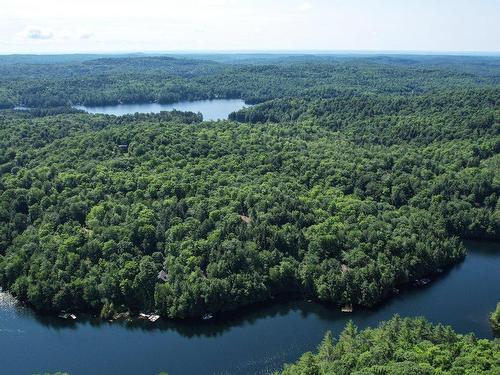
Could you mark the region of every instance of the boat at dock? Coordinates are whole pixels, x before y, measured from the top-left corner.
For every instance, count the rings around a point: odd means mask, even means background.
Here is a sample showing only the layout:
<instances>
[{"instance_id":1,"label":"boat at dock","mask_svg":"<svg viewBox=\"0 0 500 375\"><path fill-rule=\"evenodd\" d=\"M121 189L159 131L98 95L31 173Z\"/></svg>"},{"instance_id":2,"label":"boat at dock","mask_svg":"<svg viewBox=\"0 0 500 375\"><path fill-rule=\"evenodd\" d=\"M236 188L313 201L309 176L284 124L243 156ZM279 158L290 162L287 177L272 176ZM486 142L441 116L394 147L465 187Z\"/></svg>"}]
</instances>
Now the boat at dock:
<instances>
[{"instance_id":1,"label":"boat at dock","mask_svg":"<svg viewBox=\"0 0 500 375\"><path fill-rule=\"evenodd\" d=\"M62 312L57 316L60 318L67 319L71 318L72 320L76 320L77 318L77 316L75 314Z\"/></svg>"},{"instance_id":2,"label":"boat at dock","mask_svg":"<svg viewBox=\"0 0 500 375\"><path fill-rule=\"evenodd\" d=\"M341 311L344 313L352 313L353 311L353 305L351 304L347 304L345 305L341 308Z\"/></svg>"}]
</instances>

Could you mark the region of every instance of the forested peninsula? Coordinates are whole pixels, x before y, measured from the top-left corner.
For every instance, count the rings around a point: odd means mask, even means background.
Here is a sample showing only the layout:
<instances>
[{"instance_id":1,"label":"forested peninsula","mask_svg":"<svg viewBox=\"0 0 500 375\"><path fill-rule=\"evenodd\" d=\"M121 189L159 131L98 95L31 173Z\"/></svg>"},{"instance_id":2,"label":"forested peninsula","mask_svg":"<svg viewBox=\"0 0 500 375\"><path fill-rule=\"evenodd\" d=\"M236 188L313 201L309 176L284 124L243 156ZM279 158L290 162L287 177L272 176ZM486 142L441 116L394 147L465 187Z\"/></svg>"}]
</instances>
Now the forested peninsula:
<instances>
[{"instance_id":1,"label":"forested peninsula","mask_svg":"<svg viewBox=\"0 0 500 375\"><path fill-rule=\"evenodd\" d=\"M237 309L283 295L295 295L336 304L373 306L391 295L394 289L434 275L465 257L462 239L499 239L500 58L377 57L355 58L300 57L238 62L151 57L107 58L73 62L13 63L6 58L0 64L0 174L0 286L41 312L82 311L109 317L119 311L153 311L168 318L195 318ZM229 121L203 122L200 114L176 112L122 116L92 115L73 109L70 105L173 101L214 98L239 98L256 105L231 114ZM413 325L435 332L422 322L393 321L387 329L401 323L409 331ZM32 108L25 111L12 110L16 105Z\"/></svg>"}]
</instances>

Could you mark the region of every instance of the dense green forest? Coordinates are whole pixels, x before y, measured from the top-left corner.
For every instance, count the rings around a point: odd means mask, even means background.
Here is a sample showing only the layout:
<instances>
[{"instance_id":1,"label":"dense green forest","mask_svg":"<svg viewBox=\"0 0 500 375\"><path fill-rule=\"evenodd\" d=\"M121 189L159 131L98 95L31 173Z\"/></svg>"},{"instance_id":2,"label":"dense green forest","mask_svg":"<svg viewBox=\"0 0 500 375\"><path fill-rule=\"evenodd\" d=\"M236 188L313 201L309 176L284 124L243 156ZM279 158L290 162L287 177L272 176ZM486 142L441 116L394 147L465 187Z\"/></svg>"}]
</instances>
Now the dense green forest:
<instances>
[{"instance_id":1,"label":"dense green forest","mask_svg":"<svg viewBox=\"0 0 500 375\"><path fill-rule=\"evenodd\" d=\"M347 92L360 93L395 93L416 94L445 88L482 87L497 87L500 82L500 59L483 57L360 57L339 56L321 57L308 56L260 58L249 56L242 60L235 60L229 56L201 56L205 59L177 58L165 56L148 56L129 58L111 56L91 59L87 56L70 55L59 57L13 56L0 58L0 108L11 108L15 106L39 107L73 105L93 105L152 102L168 103L185 100L224 98L241 98L251 104L289 96L325 98Z\"/></svg>"},{"instance_id":2,"label":"dense green forest","mask_svg":"<svg viewBox=\"0 0 500 375\"><path fill-rule=\"evenodd\" d=\"M21 300L42 311L79 310L110 316L117 310L158 311L163 317L184 318L234 309L291 292L324 301L372 306L390 295L395 286L407 284L456 263L466 255L461 239L498 239L500 231L499 186L500 114L499 59L439 62L374 58L281 58L274 61L240 63L153 57L113 58L45 64L0 64L0 95L7 107L19 104L36 107L29 111L0 111L0 284ZM69 104L157 101L238 96L257 105L230 115L230 121L204 122L199 114L179 112L121 116L89 115L70 108ZM166 282L157 278L160 269L168 274Z\"/></svg>"},{"instance_id":3,"label":"dense green forest","mask_svg":"<svg viewBox=\"0 0 500 375\"><path fill-rule=\"evenodd\" d=\"M490 317L491 325L495 335L500 337L500 302L499 302L496 307L495 311L492 312Z\"/></svg>"},{"instance_id":4,"label":"dense green forest","mask_svg":"<svg viewBox=\"0 0 500 375\"><path fill-rule=\"evenodd\" d=\"M281 375L367 375L371 374L396 375L423 375L440 374L444 375L473 374L498 374L500 370L500 340L476 339L473 334L465 335L456 334L450 327L430 324L422 318L401 318L397 316L387 322L382 322L378 328L370 328L359 331L353 323L348 323L337 341L329 331L319 346L317 353L305 353L296 364L286 365Z\"/></svg>"}]
</instances>

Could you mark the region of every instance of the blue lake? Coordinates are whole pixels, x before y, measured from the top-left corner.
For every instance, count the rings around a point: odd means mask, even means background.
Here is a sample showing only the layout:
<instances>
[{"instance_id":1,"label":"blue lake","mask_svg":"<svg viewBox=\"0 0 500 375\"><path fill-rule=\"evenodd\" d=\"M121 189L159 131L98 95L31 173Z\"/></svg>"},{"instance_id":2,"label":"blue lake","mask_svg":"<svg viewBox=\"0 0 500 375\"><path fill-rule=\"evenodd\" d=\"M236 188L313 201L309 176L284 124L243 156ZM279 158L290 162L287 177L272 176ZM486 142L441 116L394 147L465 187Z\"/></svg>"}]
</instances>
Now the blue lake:
<instances>
[{"instance_id":1,"label":"blue lake","mask_svg":"<svg viewBox=\"0 0 500 375\"><path fill-rule=\"evenodd\" d=\"M86 320L67 321L59 318L40 317L28 309L17 305L7 294L0 294L0 358L2 373L12 375L45 372L67 371L73 375L84 374L156 374L166 370L170 375L233 374L266 374L278 368L285 362L295 361L303 351L314 350L326 331L331 330L337 335L350 318L360 327L375 326L382 320L387 320L397 313L403 316L425 316L431 321L452 325L459 333L473 332L479 337L492 338L488 317L500 299L500 243L468 242L469 253L464 262L454 267L425 287L405 291L373 310L357 310L352 314L341 314L336 307L301 301L286 302L247 309L244 313L203 323L162 322L152 323L99 323Z\"/></svg>"},{"instance_id":2,"label":"blue lake","mask_svg":"<svg viewBox=\"0 0 500 375\"><path fill-rule=\"evenodd\" d=\"M227 119L230 113L241 109L247 107L244 101L240 99L218 99L216 100L208 100L186 101L169 104L150 103L140 104L123 104L100 106L75 106L75 108L87 111L88 113L115 115L119 116L127 114L142 113L158 113L162 111L170 111L174 110L183 111L198 112L202 113L204 120L212 121Z\"/></svg>"}]
</instances>

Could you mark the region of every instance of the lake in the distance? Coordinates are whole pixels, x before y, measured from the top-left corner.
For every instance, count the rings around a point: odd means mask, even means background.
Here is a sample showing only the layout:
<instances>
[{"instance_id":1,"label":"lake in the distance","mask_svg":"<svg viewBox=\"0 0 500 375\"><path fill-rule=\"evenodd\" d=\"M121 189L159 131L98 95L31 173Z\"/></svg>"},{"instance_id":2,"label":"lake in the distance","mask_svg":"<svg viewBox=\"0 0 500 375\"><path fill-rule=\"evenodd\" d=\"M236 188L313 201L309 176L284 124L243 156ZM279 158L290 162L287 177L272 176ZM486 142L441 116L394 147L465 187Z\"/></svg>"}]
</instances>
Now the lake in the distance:
<instances>
[{"instance_id":1,"label":"lake in the distance","mask_svg":"<svg viewBox=\"0 0 500 375\"><path fill-rule=\"evenodd\" d=\"M140 113L158 113L162 111L170 111L174 110L183 111L188 111L196 113L201 112L204 120L209 121L222 120L227 119L230 113L237 111L243 108L248 107L242 99L217 99L215 100L184 101L170 104L149 103L139 104L123 104L100 106L76 106L74 107L94 114L104 114L121 116L122 115Z\"/></svg>"},{"instance_id":2,"label":"lake in the distance","mask_svg":"<svg viewBox=\"0 0 500 375\"><path fill-rule=\"evenodd\" d=\"M73 375L100 374L156 374L166 370L170 375L237 374L266 374L278 368L285 362L295 361L303 352L316 349L326 330L332 330L336 336L350 318L361 328L377 325L379 321L389 319L396 313L405 316L426 316L430 321L452 325L455 330L462 333L473 332L479 337L492 338L488 317L500 299L500 243L467 242L469 253L466 259L426 287L406 291L374 310L358 310L352 315L341 314L337 308L304 302L277 303L271 306L251 309L238 317L211 321L205 324L163 322L135 324L108 323L94 324L88 321L66 321L61 319L35 316L30 310L18 306L5 294L0 294L0 373L10 375L65 371Z\"/></svg>"}]
</instances>

